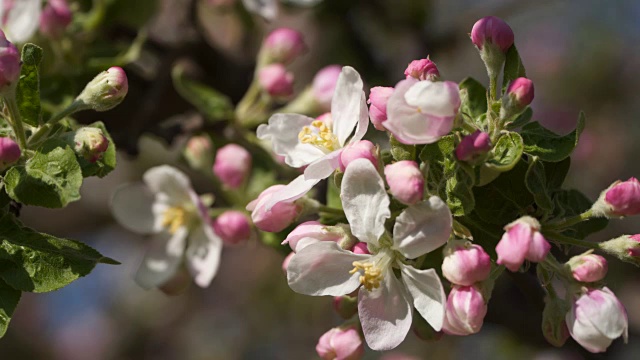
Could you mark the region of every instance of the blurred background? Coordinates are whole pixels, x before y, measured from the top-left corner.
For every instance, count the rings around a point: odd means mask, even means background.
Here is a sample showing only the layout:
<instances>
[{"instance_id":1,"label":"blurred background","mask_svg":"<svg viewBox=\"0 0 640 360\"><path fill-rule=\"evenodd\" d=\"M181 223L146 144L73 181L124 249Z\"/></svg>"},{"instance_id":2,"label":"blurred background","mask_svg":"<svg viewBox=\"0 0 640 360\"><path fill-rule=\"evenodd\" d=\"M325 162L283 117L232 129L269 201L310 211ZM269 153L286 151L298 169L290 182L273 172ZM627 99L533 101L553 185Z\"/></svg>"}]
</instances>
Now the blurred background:
<instances>
[{"instance_id":1,"label":"blurred background","mask_svg":"<svg viewBox=\"0 0 640 360\"><path fill-rule=\"evenodd\" d=\"M5 338L0 341L1 359L230 359L314 359L317 337L342 322L331 308L331 298L309 297L292 293L281 270L282 254L256 241L224 249L221 270L208 290L191 286L184 294L170 298L158 291L144 291L131 280L149 240L131 233L116 224L109 213L109 197L122 183L139 181L146 168L168 162L187 170L180 153L190 133L202 126L203 119L173 88L170 69L178 62L184 63L190 75L238 101L251 82L256 54L263 36L275 27L288 26L303 32L310 51L292 67L299 90L309 83L318 69L329 64L351 65L359 71L368 86L395 86L410 61L428 56L437 64L444 79L458 82L469 75L487 84L484 66L468 36L474 21L488 15L500 16L511 25L529 78L535 82L534 119L560 134L573 131L580 109L587 114L587 126L574 156L567 186L581 190L593 199L613 181L640 175L640 131L638 89L640 75L640 2L633 0L530 1L512 0L326 0L308 9L281 4L278 18L270 24L241 10L234 0L114 0L94 46L108 56L126 48L143 30L147 36L138 59L125 67L129 77L129 94L121 106L110 112L80 114L81 122L105 121L120 150L118 168L104 179L91 178L83 185L82 200L60 211L23 207L22 221L38 230L87 242L102 253L123 263L119 266L99 265L94 272L61 290L46 294L24 294ZM631 338L627 346L617 339L605 355L590 355L570 339L561 350L546 343L540 331L542 295L533 275L503 276L496 288L482 332L470 337L444 337L436 342L423 342L410 333L405 343L389 354L368 352L365 359L640 359L640 271L630 265L611 260L607 284L628 308ZM640 233L640 224L634 219L611 222L608 229L591 237L596 242L622 234ZM203 193L211 190L207 178L191 172L197 190ZM87 80L97 72L89 70L72 75ZM76 6L85 7L91 1L78 1ZM62 76L52 72L50 79Z\"/></svg>"}]
</instances>

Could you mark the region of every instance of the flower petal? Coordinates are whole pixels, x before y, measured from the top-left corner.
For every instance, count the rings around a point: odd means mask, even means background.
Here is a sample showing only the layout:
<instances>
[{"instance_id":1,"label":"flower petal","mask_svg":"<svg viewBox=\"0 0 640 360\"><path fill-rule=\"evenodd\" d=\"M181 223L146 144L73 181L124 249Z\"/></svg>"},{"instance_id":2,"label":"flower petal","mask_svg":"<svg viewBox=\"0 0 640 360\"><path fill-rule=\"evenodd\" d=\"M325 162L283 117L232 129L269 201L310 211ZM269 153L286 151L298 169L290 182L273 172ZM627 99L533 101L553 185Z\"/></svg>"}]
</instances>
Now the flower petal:
<instances>
[{"instance_id":1,"label":"flower petal","mask_svg":"<svg viewBox=\"0 0 640 360\"><path fill-rule=\"evenodd\" d=\"M438 196L432 196L427 200L417 204L407 207L398 217L393 229L394 248L408 258L413 259L432 251L440 247L446 243L450 236L452 225L452 215L447 205Z\"/></svg>"},{"instance_id":2,"label":"flower petal","mask_svg":"<svg viewBox=\"0 0 640 360\"><path fill-rule=\"evenodd\" d=\"M345 172L342 182L342 188L341 197L344 211L351 228L352 234L362 241L372 244L377 244L378 240L385 230L384 226L386 219L390 217L389 203L389 199L385 189L383 181L378 172L371 162L366 159L357 159L349 164Z\"/></svg>"},{"instance_id":3,"label":"flower petal","mask_svg":"<svg viewBox=\"0 0 640 360\"><path fill-rule=\"evenodd\" d=\"M337 81L332 100L331 109L331 113L333 121L333 133L338 136L339 144L343 147L347 139L351 134L361 118L362 105L361 102L364 96L363 89L363 83L360 76L356 70L348 66L344 66Z\"/></svg>"},{"instance_id":4,"label":"flower petal","mask_svg":"<svg viewBox=\"0 0 640 360\"><path fill-rule=\"evenodd\" d=\"M361 140L367 132L369 123L369 115L368 108L366 102L366 97L363 91L360 106L360 110L358 122L356 126L356 130L353 136L349 141L350 145L354 143Z\"/></svg>"},{"instance_id":5,"label":"flower petal","mask_svg":"<svg viewBox=\"0 0 640 360\"><path fill-rule=\"evenodd\" d=\"M194 282L199 286L203 288L207 288L216 274L219 266L223 241L216 235L211 226L207 223L203 223L202 225L192 230L189 239L189 243L186 253L187 262L189 271L194 278Z\"/></svg>"},{"instance_id":6,"label":"flower petal","mask_svg":"<svg viewBox=\"0 0 640 360\"><path fill-rule=\"evenodd\" d=\"M257 138L264 140L271 140L274 153L284 156L286 164L293 167L301 167L309 164L325 155L323 151L312 145L308 144L304 144L300 142L298 136L303 127L310 126L314 119L303 115L295 114L275 114L269 119L268 124L263 124L258 127L257 132Z\"/></svg>"},{"instance_id":7,"label":"flower petal","mask_svg":"<svg viewBox=\"0 0 640 360\"><path fill-rule=\"evenodd\" d=\"M411 326L412 320L412 311L411 300L405 291L403 286L390 269L386 273L383 281L380 287L371 291L361 288L358 297L358 311L365 339L370 348L377 351L389 350L398 346L405 338Z\"/></svg>"},{"instance_id":8,"label":"flower petal","mask_svg":"<svg viewBox=\"0 0 640 360\"><path fill-rule=\"evenodd\" d=\"M173 234L166 232L162 232L152 239L151 246L145 255L141 264L135 276L135 280L138 285L146 289L157 287L170 280L177 271L182 261L182 257L184 252L188 230L186 227L181 227Z\"/></svg>"},{"instance_id":9,"label":"flower petal","mask_svg":"<svg viewBox=\"0 0 640 360\"><path fill-rule=\"evenodd\" d=\"M351 293L360 286L359 272L351 274L350 272L353 268L353 262L369 259L370 255L358 255L342 249L334 242L319 242L314 244L310 244L299 250L291 259L287 268L287 275L289 286L296 292L303 294L317 296L329 295L334 296L340 296Z\"/></svg>"},{"instance_id":10,"label":"flower petal","mask_svg":"<svg viewBox=\"0 0 640 360\"><path fill-rule=\"evenodd\" d=\"M400 264L400 268L402 273L402 280L413 299L413 304L415 308L428 323L433 327L435 331L440 331L443 325L445 314L445 309L447 300L441 280L434 269L420 270L416 269L411 266Z\"/></svg>"},{"instance_id":11,"label":"flower petal","mask_svg":"<svg viewBox=\"0 0 640 360\"><path fill-rule=\"evenodd\" d=\"M269 198L265 206L266 211L270 210L277 203L284 201L294 201L302 197L321 180L319 179L314 179L306 180L304 174L297 177L284 187L274 192Z\"/></svg>"},{"instance_id":12,"label":"flower petal","mask_svg":"<svg viewBox=\"0 0 640 360\"><path fill-rule=\"evenodd\" d=\"M623 334L628 326L628 321L626 317L626 311L620 302L610 289L604 287L598 291L593 291L590 296L583 296L578 300L579 304L578 310L583 312L583 318L587 319L602 334L612 339L619 337Z\"/></svg>"},{"instance_id":13,"label":"flower petal","mask_svg":"<svg viewBox=\"0 0 640 360\"><path fill-rule=\"evenodd\" d=\"M419 108L422 113L438 117L448 117L455 116L460 105L459 89L457 84L450 81L441 82L423 81L419 81L410 87L404 95L406 103L413 107Z\"/></svg>"},{"instance_id":14,"label":"flower petal","mask_svg":"<svg viewBox=\"0 0 640 360\"><path fill-rule=\"evenodd\" d=\"M191 185L188 177L176 168L166 165L162 165L147 170L143 176L144 181L151 191L156 194L164 194L161 199L168 204L182 204L191 202Z\"/></svg>"},{"instance_id":15,"label":"flower petal","mask_svg":"<svg viewBox=\"0 0 640 360\"><path fill-rule=\"evenodd\" d=\"M317 160L312 163L306 168L304 172L304 176L306 180L318 179L319 180L324 179L330 176L340 165L340 156L342 152L342 149L339 149Z\"/></svg>"},{"instance_id":16,"label":"flower petal","mask_svg":"<svg viewBox=\"0 0 640 360\"><path fill-rule=\"evenodd\" d=\"M248 11L260 16L266 20L271 21L277 17L278 13L278 6L276 0L242 0L243 4Z\"/></svg>"},{"instance_id":17,"label":"flower petal","mask_svg":"<svg viewBox=\"0 0 640 360\"><path fill-rule=\"evenodd\" d=\"M42 4L40 0L26 0L14 1L7 15L2 10L2 18L3 24L2 28L5 30L7 38L14 43L23 43L30 39L35 33L38 27ZM4 10L8 8L8 1L5 0L0 3L0 8Z\"/></svg>"},{"instance_id":18,"label":"flower petal","mask_svg":"<svg viewBox=\"0 0 640 360\"><path fill-rule=\"evenodd\" d=\"M141 183L135 184L127 184L120 187L113 194L110 205L112 213L119 224L131 231L141 234L150 234L155 232L154 229L155 217L152 209L154 202L154 196L148 188L148 187Z\"/></svg>"}]
</instances>

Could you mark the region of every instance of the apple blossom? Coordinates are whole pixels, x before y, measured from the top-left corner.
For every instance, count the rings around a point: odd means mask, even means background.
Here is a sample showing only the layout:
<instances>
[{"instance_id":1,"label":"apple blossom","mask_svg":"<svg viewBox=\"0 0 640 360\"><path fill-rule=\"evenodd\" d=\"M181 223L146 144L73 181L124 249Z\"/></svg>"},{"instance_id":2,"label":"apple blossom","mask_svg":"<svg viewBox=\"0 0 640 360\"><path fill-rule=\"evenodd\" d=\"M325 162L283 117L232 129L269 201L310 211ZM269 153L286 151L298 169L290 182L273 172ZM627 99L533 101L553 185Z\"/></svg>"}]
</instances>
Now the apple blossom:
<instances>
[{"instance_id":1,"label":"apple blossom","mask_svg":"<svg viewBox=\"0 0 640 360\"><path fill-rule=\"evenodd\" d=\"M259 70L258 77L259 83L262 89L273 98L286 98L293 94L293 85L294 77L292 73L288 72L282 64L272 64L266 66Z\"/></svg>"},{"instance_id":2,"label":"apple blossom","mask_svg":"<svg viewBox=\"0 0 640 360\"><path fill-rule=\"evenodd\" d=\"M425 179L416 162L408 160L403 160L385 166L384 172L387 183L389 184L390 192L397 200L406 205L412 205L422 200L424 193L424 185Z\"/></svg>"},{"instance_id":3,"label":"apple blossom","mask_svg":"<svg viewBox=\"0 0 640 360\"><path fill-rule=\"evenodd\" d=\"M219 215L213 222L212 225L216 234L220 237L225 244L234 245L245 242L251 238L251 228L248 217L243 212L234 210L228 210Z\"/></svg>"},{"instance_id":4,"label":"apple blossom","mask_svg":"<svg viewBox=\"0 0 640 360\"><path fill-rule=\"evenodd\" d=\"M327 111L331 109L331 103L338 79L343 68L339 65L329 65L318 71L312 82L312 92L313 98L319 108L323 111Z\"/></svg>"},{"instance_id":5,"label":"apple blossom","mask_svg":"<svg viewBox=\"0 0 640 360\"><path fill-rule=\"evenodd\" d=\"M42 10L42 0L0 0L0 13L1 25L7 36L12 41L18 43L24 43L34 35L38 28L40 15Z\"/></svg>"},{"instance_id":6,"label":"apple blossom","mask_svg":"<svg viewBox=\"0 0 640 360\"><path fill-rule=\"evenodd\" d=\"M434 81L438 79L440 75L437 67L435 63L428 58L425 59L413 60L408 66L404 73L407 78L414 78L420 80L427 80Z\"/></svg>"},{"instance_id":7,"label":"apple blossom","mask_svg":"<svg viewBox=\"0 0 640 360\"><path fill-rule=\"evenodd\" d=\"M252 212L251 215L254 225L261 230L269 232L278 232L283 230L297 219L303 210L303 206L299 204L294 200L279 200L271 203L273 196L287 187L283 185L275 185L266 189L260 194L258 198L249 203L246 207L247 210Z\"/></svg>"},{"instance_id":8,"label":"apple blossom","mask_svg":"<svg viewBox=\"0 0 640 360\"><path fill-rule=\"evenodd\" d=\"M491 270L491 260L489 256L480 245L471 243L468 241L455 241L448 245L444 251L444 259L442 265L442 275L453 284L468 286L487 279Z\"/></svg>"},{"instance_id":9,"label":"apple blossom","mask_svg":"<svg viewBox=\"0 0 640 360\"><path fill-rule=\"evenodd\" d=\"M4 33L0 29L0 94L4 94L12 88L17 82L20 76L21 62L20 55L16 46L7 40Z\"/></svg>"},{"instance_id":10,"label":"apple blossom","mask_svg":"<svg viewBox=\"0 0 640 360\"><path fill-rule=\"evenodd\" d=\"M572 257L567 263L567 265L571 270L573 278L581 282L596 282L602 280L606 275L608 268L607 262L605 258L596 254L588 253Z\"/></svg>"},{"instance_id":11,"label":"apple blossom","mask_svg":"<svg viewBox=\"0 0 640 360\"><path fill-rule=\"evenodd\" d=\"M364 349L358 329L353 326L348 326L346 327L338 327L330 330L321 336L316 347L316 351L323 360L357 360L361 358L364 353Z\"/></svg>"},{"instance_id":12,"label":"apple blossom","mask_svg":"<svg viewBox=\"0 0 640 360\"><path fill-rule=\"evenodd\" d=\"M474 286L464 286L454 285L448 297L446 306L445 319L442 329L446 334L463 336L474 334L480 331L487 311L487 306L480 290Z\"/></svg>"},{"instance_id":13,"label":"apple blossom","mask_svg":"<svg viewBox=\"0 0 640 360\"><path fill-rule=\"evenodd\" d=\"M229 144L218 149L213 167L213 172L227 188L237 189L246 183L247 179L251 172L252 158L250 153L242 147L236 144Z\"/></svg>"},{"instance_id":14,"label":"apple blossom","mask_svg":"<svg viewBox=\"0 0 640 360\"><path fill-rule=\"evenodd\" d=\"M491 142L488 134L479 130L469 135L465 136L457 146L455 152L457 159L461 161L474 161L491 150Z\"/></svg>"},{"instance_id":15,"label":"apple blossom","mask_svg":"<svg viewBox=\"0 0 640 360\"><path fill-rule=\"evenodd\" d=\"M368 103L370 104L369 113L371 122L376 129L382 131L386 130L382 123L387 120L387 104L390 97L394 91L394 87L381 87L379 86L371 88Z\"/></svg>"},{"instance_id":16,"label":"apple blossom","mask_svg":"<svg viewBox=\"0 0 640 360\"><path fill-rule=\"evenodd\" d=\"M545 258L550 249L550 245L539 231L541 226L535 218L525 216L505 226L506 231L496 247L496 251L498 255L497 263L503 265L511 271L517 271L526 259L533 262L540 262Z\"/></svg>"},{"instance_id":17,"label":"apple blossom","mask_svg":"<svg viewBox=\"0 0 640 360\"><path fill-rule=\"evenodd\" d=\"M63 33L72 20L72 13L66 0L48 0L48 1L41 13L39 21L40 33L50 38L55 39L59 38Z\"/></svg>"},{"instance_id":18,"label":"apple blossom","mask_svg":"<svg viewBox=\"0 0 640 360\"><path fill-rule=\"evenodd\" d=\"M363 158L369 160L374 166L378 167L378 147L371 142L367 140L362 140L350 144L345 147L340 156L340 164L339 169L344 172L350 163L357 159Z\"/></svg>"},{"instance_id":19,"label":"apple blossom","mask_svg":"<svg viewBox=\"0 0 640 360\"><path fill-rule=\"evenodd\" d=\"M14 163L19 159L21 155L21 151L19 145L12 139L8 137L0 137L0 170L2 170L8 166Z\"/></svg>"},{"instance_id":20,"label":"apple blossom","mask_svg":"<svg viewBox=\"0 0 640 360\"><path fill-rule=\"evenodd\" d=\"M619 217L630 216L640 214L640 183L634 176L625 182L618 181L614 183L602 193L592 208L594 215L598 216L613 217Z\"/></svg>"}]
</instances>

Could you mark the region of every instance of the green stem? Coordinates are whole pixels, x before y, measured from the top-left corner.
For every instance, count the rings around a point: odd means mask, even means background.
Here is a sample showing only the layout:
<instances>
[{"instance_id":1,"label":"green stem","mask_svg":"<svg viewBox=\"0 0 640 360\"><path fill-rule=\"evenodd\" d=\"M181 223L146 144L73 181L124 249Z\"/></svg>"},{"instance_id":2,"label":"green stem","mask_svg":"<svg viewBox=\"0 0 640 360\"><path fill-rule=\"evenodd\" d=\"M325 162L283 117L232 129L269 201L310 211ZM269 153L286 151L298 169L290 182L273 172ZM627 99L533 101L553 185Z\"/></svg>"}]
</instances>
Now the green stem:
<instances>
[{"instance_id":1,"label":"green stem","mask_svg":"<svg viewBox=\"0 0 640 360\"><path fill-rule=\"evenodd\" d=\"M498 78L497 74L493 75L494 74L490 74L490 99L491 101L495 101L497 97L497 82Z\"/></svg>"},{"instance_id":2,"label":"green stem","mask_svg":"<svg viewBox=\"0 0 640 360\"><path fill-rule=\"evenodd\" d=\"M23 125L20 113L15 96L15 90L4 97L5 104L7 105L11 119L11 125L20 147L23 151L27 149L27 144Z\"/></svg>"},{"instance_id":3,"label":"green stem","mask_svg":"<svg viewBox=\"0 0 640 360\"><path fill-rule=\"evenodd\" d=\"M242 99L241 99L236 108L236 118L240 125L246 126L247 121L246 116L247 118L250 109L254 104L257 97L261 94L261 89L259 83L255 77L250 86Z\"/></svg>"},{"instance_id":4,"label":"green stem","mask_svg":"<svg viewBox=\"0 0 640 360\"><path fill-rule=\"evenodd\" d=\"M574 225L584 221L590 220L593 216L592 210L588 210L581 214L555 222L544 224L543 227L546 230L558 230L566 228Z\"/></svg>"},{"instance_id":5,"label":"green stem","mask_svg":"<svg viewBox=\"0 0 640 360\"><path fill-rule=\"evenodd\" d=\"M343 216L345 215L343 210L341 209L334 208L323 205L322 205L317 209L321 212L322 212L339 215Z\"/></svg>"},{"instance_id":6,"label":"green stem","mask_svg":"<svg viewBox=\"0 0 640 360\"><path fill-rule=\"evenodd\" d=\"M597 243L576 239L554 232L545 231L544 233L545 237L551 238L551 239L564 244L577 246L595 249L599 247Z\"/></svg>"},{"instance_id":7,"label":"green stem","mask_svg":"<svg viewBox=\"0 0 640 360\"><path fill-rule=\"evenodd\" d=\"M76 112L88 109L88 106L84 102L78 101L74 101L67 107L63 110L55 114L29 138L28 144L31 145L38 144L40 140L48 135L55 124L65 117L70 115Z\"/></svg>"}]
</instances>

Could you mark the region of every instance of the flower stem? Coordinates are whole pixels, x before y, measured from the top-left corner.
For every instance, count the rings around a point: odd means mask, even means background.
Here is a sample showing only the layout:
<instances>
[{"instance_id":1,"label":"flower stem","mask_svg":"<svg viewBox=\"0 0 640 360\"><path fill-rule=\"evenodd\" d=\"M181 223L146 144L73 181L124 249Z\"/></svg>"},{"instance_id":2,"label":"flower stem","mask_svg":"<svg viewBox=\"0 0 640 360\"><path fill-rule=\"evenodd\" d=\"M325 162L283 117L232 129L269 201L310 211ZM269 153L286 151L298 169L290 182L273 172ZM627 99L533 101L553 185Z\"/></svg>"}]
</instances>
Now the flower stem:
<instances>
[{"instance_id":1,"label":"flower stem","mask_svg":"<svg viewBox=\"0 0 640 360\"><path fill-rule=\"evenodd\" d=\"M589 220L593 217L593 213L591 209L581 214L555 222L544 224L543 227L546 230L558 230L566 228L572 226L581 222Z\"/></svg>"},{"instance_id":2,"label":"flower stem","mask_svg":"<svg viewBox=\"0 0 640 360\"><path fill-rule=\"evenodd\" d=\"M330 214L334 214L338 215L345 216L344 212L342 209L334 208L323 205L322 205L318 207L318 211L321 212L329 213Z\"/></svg>"},{"instance_id":3,"label":"flower stem","mask_svg":"<svg viewBox=\"0 0 640 360\"><path fill-rule=\"evenodd\" d=\"M548 231L544 231L544 235L558 242L569 245L573 245L588 248L595 249L599 247L598 243L595 243L587 241L572 238L561 234L556 232Z\"/></svg>"},{"instance_id":4,"label":"flower stem","mask_svg":"<svg viewBox=\"0 0 640 360\"><path fill-rule=\"evenodd\" d=\"M22 150L27 150L27 145L26 138L21 116L18 107L15 95L15 90L4 96L5 105L6 104L11 118L11 122L10 122L19 145Z\"/></svg>"}]
</instances>

